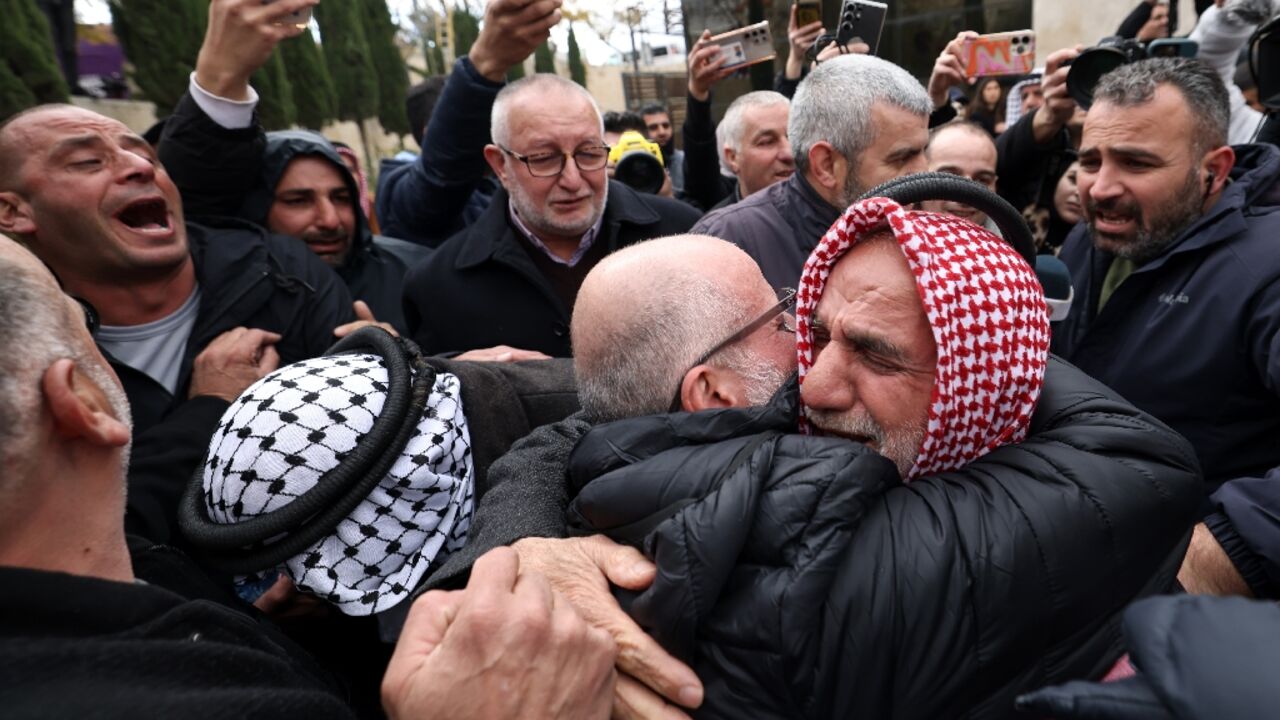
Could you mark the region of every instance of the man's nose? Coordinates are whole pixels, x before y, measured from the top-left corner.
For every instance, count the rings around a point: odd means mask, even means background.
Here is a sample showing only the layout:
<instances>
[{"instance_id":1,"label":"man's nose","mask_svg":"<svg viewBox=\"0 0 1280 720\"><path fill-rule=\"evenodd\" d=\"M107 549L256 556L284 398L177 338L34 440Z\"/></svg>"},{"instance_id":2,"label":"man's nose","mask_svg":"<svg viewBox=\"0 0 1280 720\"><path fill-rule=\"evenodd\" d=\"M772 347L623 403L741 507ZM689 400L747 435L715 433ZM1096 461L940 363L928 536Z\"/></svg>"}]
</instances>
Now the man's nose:
<instances>
[{"instance_id":1,"label":"man's nose","mask_svg":"<svg viewBox=\"0 0 1280 720\"><path fill-rule=\"evenodd\" d=\"M565 158L565 164L563 169L557 178L557 183L564 188L571 190L576 189L581 185L583 180L582 173L577 166L576 160L571 156Z\"/></svg>"},{"instance_id":2,"label":"man's nose","mask_svg":"<svg viewBox=\"0 0 1280 720\"><path fill-rule=\"evenodd\" d=\"M341 219L334 204L328 199L322 198L317 203L317 212L315 220L316 226L322 229L334 229L341 225Z\"/></svg>"},{"instance_id":3,"label":"man's nose","mask_svg":"<svg viewBox=\"0 0 1280 720\"><path fill-rule=\"evenodd\" d=\"M1089 197L1096 202L1103 201L1117 197L1123 194L1124 188L1118 177L1111 169L1104 165L1093 175L1092 183L1088 189Z\"/></svg>"},{"instance_id":4,"label":"man's nose","mask_svg":"<svg viewBox=\"0 0 1280 720\"><path fill-rule=\"evenodd\" d=\"M828 344L815 358L801 385L801 397L805 405L811 408L826 410L843 410L851 408L857 399L852 384L838 372L841 365L838 348Z\"/></svg>"},{"instance_id":5,"label":"man's nose","mask_svg":"<svg viewBox=\"0 0 1280 720\"><path fill-rule=\"evenodd\" d=\"M784 138L781 141L781 147L779 157L780 161L781 161L788 165L794 165L794 157L791 146L788 139Z\"/></svg>"},{"instance_id":6,"label":"man's nose","mask_svg":"<svg viewBox=\"0 0 1280 720\"><path fill-rule=\"evenodd\" d=\"M154 181L156 174L156 169L151 160L134 152L128 151L121 151L118 157L121 180L125 182L139 182L148 183Z\"/></svg>"}]
</instances>

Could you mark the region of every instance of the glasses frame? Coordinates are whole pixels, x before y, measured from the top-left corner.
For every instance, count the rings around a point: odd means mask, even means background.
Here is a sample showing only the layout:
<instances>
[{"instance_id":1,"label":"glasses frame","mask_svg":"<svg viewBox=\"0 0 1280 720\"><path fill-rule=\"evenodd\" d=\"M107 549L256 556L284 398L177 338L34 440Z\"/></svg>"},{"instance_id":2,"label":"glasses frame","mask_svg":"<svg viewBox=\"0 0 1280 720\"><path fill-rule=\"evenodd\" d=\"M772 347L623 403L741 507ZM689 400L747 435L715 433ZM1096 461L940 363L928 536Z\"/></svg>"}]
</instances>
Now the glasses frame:
<instances>
[{"instance_id":1,"label":"glasses frame","mask_svg":"<svg viewBox=\"0 0 1280 720\"><path fill-rule=\"evenodd\" d=\"M608 164L608 157L612 148L604 143L580 148L572 152L559 151L559 168L554 173L542 174L535 172L530 162L530 156L518 153L500 144L496 145L500 150L525 164L530 176L540 178L557 177L563 173L569 158L572 158L575 165L580 172L594 172L606 168ZM591 168L583 168L577 154L584 150L596 150L601 148L604 152L604 161L599 167Z\"/></svg>"},{"instance_id":2,"label":"glasses frame","mask_svg":"<svg viewBox=\"0 0 1280 720\"><path fill-rule=\"evenodd\" d=\"M673 413L682 411L681 394L684 378L688 371L707 362L716 354L731 345L745 339L770 322L790 309L795 304L797 291L792 288L782 288L782 298L763 313L698 357L680 376L672 404L669 411Z\"/></svg>"}]
</instances>

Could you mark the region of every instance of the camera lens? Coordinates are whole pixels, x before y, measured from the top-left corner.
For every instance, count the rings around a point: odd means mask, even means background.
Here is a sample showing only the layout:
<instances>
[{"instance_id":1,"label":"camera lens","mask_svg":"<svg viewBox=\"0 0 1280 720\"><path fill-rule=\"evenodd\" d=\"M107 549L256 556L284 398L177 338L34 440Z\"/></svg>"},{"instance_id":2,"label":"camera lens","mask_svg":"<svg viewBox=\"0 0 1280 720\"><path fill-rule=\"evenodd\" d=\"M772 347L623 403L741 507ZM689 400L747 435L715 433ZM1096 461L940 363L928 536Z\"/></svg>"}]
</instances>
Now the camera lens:
<instances>
[{"instance_id":1,"label":"camera lens","mask_svg":"<svg viewBox=\"0 0 1280 720\"><path fill-rule=\"evenodd\" d=\"M665 181L665 174L662 163L653 155L644 150L633 150L621 156L615 168L614 178L638 191L654 194L660 191Z\"/></svg>"}]
</instances>

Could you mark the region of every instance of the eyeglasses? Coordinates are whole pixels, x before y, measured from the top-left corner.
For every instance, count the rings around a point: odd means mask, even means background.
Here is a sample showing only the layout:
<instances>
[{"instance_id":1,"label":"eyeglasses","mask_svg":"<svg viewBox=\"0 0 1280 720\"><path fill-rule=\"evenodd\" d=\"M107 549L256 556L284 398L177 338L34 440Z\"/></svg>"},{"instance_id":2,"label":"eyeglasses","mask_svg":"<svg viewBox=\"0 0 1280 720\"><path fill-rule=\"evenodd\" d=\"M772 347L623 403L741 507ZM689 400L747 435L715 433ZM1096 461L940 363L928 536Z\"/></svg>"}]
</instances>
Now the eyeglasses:
<instances>
[{"instance_id":1,"label":"eyeglasses","mask_svg":"<svg viewBox=\"0 0 1280 720\"><path fill-rule=\"evenodd\" d=\"M539 153L532 155L522 155L498 144L499 149L525 164L533 177L554 177L562 173L566 165L568 158L572 157L579 171L596 171L604 168L608 162L610 147L605 145L584 147L572 152Z\"/></svg>"},{"instance_id":2,"label":"eyeglasses","mask_svg":"<svg viewBox=\"0 0 1280 720\"><path fill-rule=\"evenodd\" d=\"M705 363L716 354L731 345L745 339L765 325L793 307L795 303L796 289L784 288L781 293L781 299L762 314L737 331L730 335L697 358L688 368L691 369ZM686 370L680 377L679 383L669 412L679 412L682 408L681 391Z\"/></svg>"},{"instance_id":3,"label":"eyeglasses","mask_svg":"<svg viewBox=\"0 0 1280 720\"><path fill-rule=\"evenodd\" d=\"M69 296L81 306L84 314L86 326L91 336L95 338L101 325L99 314L93 306L88 301L76 296Z\"/></svg>"}]
</instances>

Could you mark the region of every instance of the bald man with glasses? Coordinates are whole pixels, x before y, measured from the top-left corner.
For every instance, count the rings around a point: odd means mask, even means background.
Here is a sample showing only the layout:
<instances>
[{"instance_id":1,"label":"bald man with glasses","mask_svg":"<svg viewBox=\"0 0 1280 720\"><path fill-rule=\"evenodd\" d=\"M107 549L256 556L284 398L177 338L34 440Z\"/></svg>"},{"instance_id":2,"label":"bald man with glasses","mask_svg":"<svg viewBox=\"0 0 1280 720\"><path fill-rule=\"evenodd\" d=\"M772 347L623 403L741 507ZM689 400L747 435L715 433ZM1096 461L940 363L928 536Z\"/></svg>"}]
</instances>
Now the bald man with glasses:
<instances>
[{"instance_id":1,"label":"bald man with glasses","mask_svg":"<svg viewBox=\"0 0 1280 720\"><path fill-rule=\"evenodd\" d=\"M511 83L491 97L491 143L477 149L503 185L478 221L440 246L437 252L410 270L405 281L405 308L411 336L427 352L440 353L492 348L515 359L571 356L569 323L583 279L601 259L620 248L643 240L686 232L698 218L697 211L682 203L641 193L608 179L606 167L609 148L604 142L600 112L591 96L579 86L555 75L539 74Z\"/></svg>"}]
</instances>

